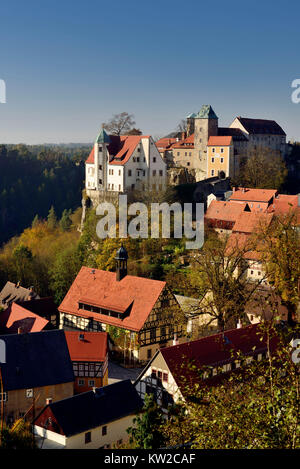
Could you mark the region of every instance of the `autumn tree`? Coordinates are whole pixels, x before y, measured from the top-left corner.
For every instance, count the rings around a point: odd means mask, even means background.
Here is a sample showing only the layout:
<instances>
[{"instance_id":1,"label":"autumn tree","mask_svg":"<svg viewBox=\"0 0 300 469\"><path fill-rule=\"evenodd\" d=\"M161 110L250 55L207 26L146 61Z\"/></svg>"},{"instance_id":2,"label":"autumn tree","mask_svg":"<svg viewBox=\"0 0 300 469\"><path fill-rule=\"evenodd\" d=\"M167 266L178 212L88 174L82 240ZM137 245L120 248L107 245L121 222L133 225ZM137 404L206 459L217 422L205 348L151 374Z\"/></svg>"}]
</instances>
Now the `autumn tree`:
<instances>
[{"instance_id":1,"label":"autumn tree","mask_svg":"<svg viewBox=\"0 0 300 469\"><path fill-rule=\"evenodd\" d=\"M54 206L52 205L49 211L47 219L48 227L51 229L55 229L55 228L57 225L57 219L55 211Z\"/></svg>"},{"instance_id":2,"label":"autumn tree","mask_svg":"<svg viewBox=\"0 0 300 469\"><path fill-rule=\"evenodd\" d=\"M248 264L246 260L246 256L248 252L253 250L252 240L248 239L223 236L219 238L216 233L210 233L202 249L194 256L195 268L198 275L198 290L201 300L194 312L200 315L206 315L208 319L206 326L217 322L219 329L223 330L234 322L236 322L243 317L245 306L263 280L263 276L260 280L249 282L245 274L248 268Z\"/></svg>"},{"instance_id":3,"label":"autumn tree","mask_svg":"<svg viewBox=\"0 0 300 469\"><path fill-rule=\"evenodd\" d=\"M261 225L257 235L259 248L265 272L269 283L280 297L283 305L288 309L288 319L291 325L295 321L297 314L297 308L299 308L300 294L300 233L297 227L298 222L297 217L297 213L291 209L289 213L275 217L272 224L267 226Z\"/></svg>"},{"instance_id":4,"label":"autumn tree","mask_svg":"<svg viewBox=\"0 0 300 469\"><path fill-rule=\"evenodd\" d=\"M186 132L187 130L187 121L186 119L182 119L178 124L176 130L179 132Z\"/></svg>"},{"instance_id":5,"label":"autumn tree","mask_svg":"<svg viewBox=\"0 0 300 469\"><path fill-rule=\"evenodd\" d=\"M287 176L287 169L284 160L278 152L267 148L260 147L252 150L249 155L243 163L242 161L240 175L237 181L239 185L246 187L266 189L280 189L284 182Z\"/></svg>"},{"instance_id":6,"label":"autumn tree","mask_svg":"<svg viewBox=\"0 0 300 469\"><path fill-rule=\"evenodd\" d=\"M134 119L134 115L133 114L129 114L126 112L121 112L123 113L113 115L113 116L108 122L103 125L105 129L109 134L121 136L119 135L127 135L132 129L133 131L133 127L136 123Z\"/></svg>"}]
</instances>

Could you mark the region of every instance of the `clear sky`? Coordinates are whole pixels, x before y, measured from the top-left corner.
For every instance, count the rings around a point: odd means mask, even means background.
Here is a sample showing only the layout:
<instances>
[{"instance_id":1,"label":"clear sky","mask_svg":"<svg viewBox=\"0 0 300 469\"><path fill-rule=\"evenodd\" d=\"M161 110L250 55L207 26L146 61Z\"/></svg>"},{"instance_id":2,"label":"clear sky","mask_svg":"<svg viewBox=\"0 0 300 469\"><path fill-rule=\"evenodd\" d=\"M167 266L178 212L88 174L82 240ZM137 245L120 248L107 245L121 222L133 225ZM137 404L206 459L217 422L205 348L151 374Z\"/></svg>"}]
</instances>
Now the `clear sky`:
<instances>
[{"instance_id":1,"label":"clear sky","mask_svg":"<svg viewBox=\"0 0 300 469\"><path fill-rule=\"evenodd\" d=\"M274 119L283 127L289 138L300 140L300 105L291 102L291 82L300 76L300 30L299 26L300 2L291 0L285 2L262 0L249 2L225 0L151 0L105 0L59 0L4 0L0 6L0 79L5 80L7 89L7 104L0 104L0 143L89 142L93 140L102 123L108 120L113 114L126 111L135 115L137 126L146 134L163 135L173 130L181 119L191 112L198 111L202 104L211 104L219 118L220 125L227 126L237 116Z\"/></svg>"}]
</instances>

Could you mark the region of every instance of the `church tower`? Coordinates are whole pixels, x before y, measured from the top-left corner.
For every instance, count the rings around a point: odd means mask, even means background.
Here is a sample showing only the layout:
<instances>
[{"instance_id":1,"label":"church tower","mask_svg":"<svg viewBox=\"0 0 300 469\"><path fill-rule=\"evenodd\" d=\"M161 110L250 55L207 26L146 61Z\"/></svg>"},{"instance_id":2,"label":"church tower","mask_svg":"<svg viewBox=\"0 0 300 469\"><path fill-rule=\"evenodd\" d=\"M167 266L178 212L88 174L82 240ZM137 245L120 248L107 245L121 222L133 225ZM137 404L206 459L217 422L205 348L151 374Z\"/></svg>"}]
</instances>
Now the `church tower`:
<instances>
[{"instance_id":1,"label":"church tower","mask_svg":"<svg viewBox=\"0 0 300 469\"><path fill-rule=\"evenodd\" d=\"M102 125L102 128L94 143L94 165L95 173L94 171L95 183L95 190L107 190L107 167L109 155L108 152L108 146L110 142L110 138Z\"/></svg>"},{"instance_id":2,"label":"church tower","mask_svg":"<svg viewBox=\"0 0 300 469\"><path fill-rule=\"evenodd\" d=\"M205 179L207 176L207 145L209 137L218 135L218 118L210 105L203 105L198 113L194 118L194 167L199 168L200 172L200 179Z\"/></svg>"},{"instance_id":3,"label":"church tower","mask_svg":"<svg viewBox=\"0 0 300 469\"><path fill-rule=\"evenodd\" d=\"M127 252L125 248L122 244L119 250L117 251L115 259L116 261L116 279L117 281L121 281L127 274L127 262L128 256Z\"/></svg>"}]
</instances>

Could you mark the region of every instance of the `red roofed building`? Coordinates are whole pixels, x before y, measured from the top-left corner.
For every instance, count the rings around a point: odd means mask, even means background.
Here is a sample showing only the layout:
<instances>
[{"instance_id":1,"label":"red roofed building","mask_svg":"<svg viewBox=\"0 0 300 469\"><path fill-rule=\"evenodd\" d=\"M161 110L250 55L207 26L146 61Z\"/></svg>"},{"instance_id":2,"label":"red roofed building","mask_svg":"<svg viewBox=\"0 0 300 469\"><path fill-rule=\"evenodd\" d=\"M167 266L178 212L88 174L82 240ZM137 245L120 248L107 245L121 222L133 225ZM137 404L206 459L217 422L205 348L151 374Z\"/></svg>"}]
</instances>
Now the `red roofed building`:
<instances>
[{"instance_id":1,"label":"red roofed building","mask_svg":"<svg viewBox=\"0 0 300 469\"><path fill-rule=\"evenodd\" d=\"M251 211L256 211L267 212L268 208L273 202L278 193L278 191L274 189L263 189L249 188L240 187L236 188L233 188L233 192L229 200L239 202L247 202Z\"/></svg>"},{"instance_id":2,"label":"red roofed building","mask_svg":"<svg viewBox=\"0 0 300 469\"><path fill-rule=\"evenodd\" d=\"M229 377L232 372L248 364L253 360L261 360L267 356L267 343L266 336L260 332L259 324L230 330L193 341L169 347L158 351L142 372L135 382L136 389L143 399L146 393L154 395L158 404L166 411L169 404L184 398L188 392L187 385L192 386L196 384L213 386L218 384ZM275 337L271 342L271 350L275 349L277 341ZM243 360L237 353L243 354Z\"/></svg>"},{"instance_id":3,"label":"red roofed building","mask_svg":"<svg viewBox=\"0 0 300 469\"><path fill-rule=\"evenodd\" d=\"M92 332L70 331L65 331L65 334L70 356L72 362L75 379L74 386L75 394L89 391L95 387L99 388L108 384L108 337L106 332Z\"/></svg>"},{"instance_id":4,"label":"red roofed building","mask_svg":"<svg viewBox=\"0 0 300 469\"><path fill-rule=\"evenodd\" d=\"M166 166L151 136L139 135L124 135L120 136L112 135L108 135L103 128L95 140L94 146L86 162L86 177L85 186L87 194L92 201L96 201L104 193L110 192L112 196L122 193L137 189L142 190L146 188L159 191L165 187L166 181Z\"/></svg>"},{"instance_id":5,"label":"red roofed building","mask_svg":"<svg viewBox=\"0 0 300 469\"><path fill-rule=\"evenodd\" d=\"M208 227L216 229L219 233L227 232L232 230L239 216L244 212L249 213L249 208L247 203L237 203L226 201L221 201L213 200L210 204L206 212L205 217L205 221Z\"/></svg>"},{"instance_id":6,"label":"red roofed building","mask_svg":"<svg viewBox=\"0 0 300 469\"><path fill-rule=\"evenodd\" d=\"M0 313L0 334L13 334L20 333L39 332L44 330L49 323L49 321L28 310L14 302L6 309L6 310Z\"/></svg>"},{"instance_id":7,"label":"red roofed building","mask_svg":"<svg viewBox=\"0 0 300 469\"><path fill-rule=\"evenodd\" d=\"M60 327L91 331L107 331L110 335L111 340L115 343L115 350L127 353L129 358L135 361L148 361L157 349L172 343L175 333L180 340L184 340L184 333L183 326L178 321L181 311L179 306L174 296L167 287L165 282L135 276L127 275L127 252L122 246L116 255L117 269L116 273L112 272L82 267L64 299L59 307L60 317Z\"/></svg>"}]
</instances>

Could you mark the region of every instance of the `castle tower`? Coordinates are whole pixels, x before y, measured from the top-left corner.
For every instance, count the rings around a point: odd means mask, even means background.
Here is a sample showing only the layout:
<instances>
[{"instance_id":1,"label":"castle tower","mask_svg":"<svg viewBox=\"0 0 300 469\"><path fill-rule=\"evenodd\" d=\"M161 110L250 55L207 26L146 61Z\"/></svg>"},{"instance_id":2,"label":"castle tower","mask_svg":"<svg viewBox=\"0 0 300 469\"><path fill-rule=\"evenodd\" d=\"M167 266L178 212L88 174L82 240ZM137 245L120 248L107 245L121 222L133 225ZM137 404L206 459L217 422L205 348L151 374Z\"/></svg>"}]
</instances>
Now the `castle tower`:
<instances>
[{"instance_id":1,"label":"castle tower","mask_svg":"<svg viewBox=\"0 0 300 469\"><path fill-rule=\"evenodd\" d=\"M128 256L127 252L125 248L122 244L120 249L117 251L115 259L116 261L116 279L117 281L121 281L127 274L127 262Z\"/></svg>"},{"instance_id":2,"label":"castle tower","mask_svg":"<svg viewBox=\"0 0 300 469\"><path fill-rule=\"evenodd\" d=\"M108 154L108 150L107 148L110 142L110 138L102 126L102 128L94 143L94 156L95 178L95 186L96 190L107 190L107 174Z\"/></svg>"},{"instance_id":3,"label":"castle tower","mask_svg":"<svg viewBox=\"0 0 300 469\"><path fill-rule=\"evenodd\" d=\"M211 135L216 136L218 135L218 118L210 105L203 105L198 113L194 119L194 167L199 169L201 174L199 179L205 179L207 176L207 146L208 140Z\"/></svg>"},{"instance_id":4,"label":"castle tower","mask_svg":"<svg viewBox=\"0 0 300 469\"><path fill-rule=\"evenodd\" d=\"M191 113L186 117L187 121L187 137L188 137L194 133L195 129L195 119L196 115L195 113Z\"/></svg>"}]
</instances>

